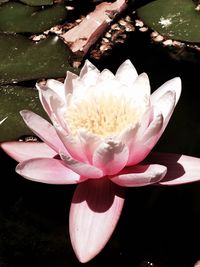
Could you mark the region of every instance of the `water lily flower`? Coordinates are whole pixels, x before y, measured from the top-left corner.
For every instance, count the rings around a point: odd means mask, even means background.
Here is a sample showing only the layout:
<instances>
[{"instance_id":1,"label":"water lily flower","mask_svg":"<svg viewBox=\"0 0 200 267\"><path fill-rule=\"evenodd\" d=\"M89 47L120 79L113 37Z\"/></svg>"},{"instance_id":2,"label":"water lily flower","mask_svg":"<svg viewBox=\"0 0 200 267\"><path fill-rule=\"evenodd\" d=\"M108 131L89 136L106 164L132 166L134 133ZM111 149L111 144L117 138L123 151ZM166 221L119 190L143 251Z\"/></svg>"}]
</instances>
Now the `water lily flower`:
<instances>
[{"instance_id":1,"label":"water lily flower","mask_svg":"<svg viewBox=\"0 0 200 267\"><path fill-rule=\"evenodd\" d=\"M86 61L79 76L68 71L64 84L56 80L51 79L44 85L37 84L40 100L52 123L42 118L33 112L25 110L20 112L27 126L44 142L5 142L0 145L6 153L19 162L16 168L16 172L29 180L52 184L77 184L71 205L69 219L69 229L72 246L79 261L87 262L97 255L104 247L112 235L120 216L124 204L125 196L124 191L125 187L136 187L154 184L171 185L198 181L200 176L200 159L182 155L159 153L150 153L161 136L167 125L181 94L181 78L175 78L168 81L151 94L148 76L144 73L139 75L130 60L126 60L118 69L115 75L106 69L101 72L90 62Z\"/></svg>"}]
</instances>

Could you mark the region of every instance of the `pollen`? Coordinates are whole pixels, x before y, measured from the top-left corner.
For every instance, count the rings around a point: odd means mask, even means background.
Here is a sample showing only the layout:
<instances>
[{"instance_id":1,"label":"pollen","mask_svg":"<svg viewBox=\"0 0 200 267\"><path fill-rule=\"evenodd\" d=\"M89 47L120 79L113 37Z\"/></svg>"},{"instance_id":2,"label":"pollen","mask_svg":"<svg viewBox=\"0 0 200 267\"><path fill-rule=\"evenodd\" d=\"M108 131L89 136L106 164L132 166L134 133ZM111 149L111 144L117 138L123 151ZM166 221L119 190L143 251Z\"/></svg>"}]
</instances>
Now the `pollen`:
<instances>
[{"instance_id":1,"label":"pollen","mask_svg":"<svg viewBox=\"0 0 200 267\"><path fill-rule=\"evenodd\" d=\"M126 128L130 125L137 122L139 120L140 114L139 109L127 97L123 96L119 97L119 96L108 95L104 96L91 96L88 100L84 99L75 103L73 103L69 106L65 115L65 118L70 129L72 133L76 134L79 128L85 129L90 132L97 135L104 137L114 135L120 132Z\"/></svg>"}]
</instances>

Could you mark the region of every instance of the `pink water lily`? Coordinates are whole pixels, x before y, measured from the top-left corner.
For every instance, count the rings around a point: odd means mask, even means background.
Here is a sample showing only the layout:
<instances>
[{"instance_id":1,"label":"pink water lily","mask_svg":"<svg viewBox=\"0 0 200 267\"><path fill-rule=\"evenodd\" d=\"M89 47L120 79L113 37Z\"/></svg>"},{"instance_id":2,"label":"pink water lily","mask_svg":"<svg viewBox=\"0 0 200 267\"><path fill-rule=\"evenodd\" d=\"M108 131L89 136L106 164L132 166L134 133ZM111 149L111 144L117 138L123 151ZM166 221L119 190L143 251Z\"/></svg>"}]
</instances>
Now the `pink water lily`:
<instances>
[{"instance_id":1,"label":"pink water lily","mask_svg":"<svg viewBox=\"0 0 200 267\"><path fill-rule=\"evenodd\" d=\"M29 180L52 184L78 184L72 200L69 219L70 235L72 246L79 261L86 262L90 260L98 254L106 244L111 236L119 219L124 203L124 187L144 186L153 184L172 185L198 181L200 176L200 159L182 155L159 153L150 153L165 129L173 112L181 93L181 83L180 78L175 78L168 81L150 95L149 79L145 73L139 75L130 61L126 60L118 69L115 75L106 69L101 72L87 60L79 76L68 71L64 84L56 80L49 79L45 85L37 84L40 100L52 123L52 124L31 111L23 110L21 114L26 124L43 142L5 142L0 145L6 153L19 162L16 168L16 172Z\"/></svg>"}]
</instances>

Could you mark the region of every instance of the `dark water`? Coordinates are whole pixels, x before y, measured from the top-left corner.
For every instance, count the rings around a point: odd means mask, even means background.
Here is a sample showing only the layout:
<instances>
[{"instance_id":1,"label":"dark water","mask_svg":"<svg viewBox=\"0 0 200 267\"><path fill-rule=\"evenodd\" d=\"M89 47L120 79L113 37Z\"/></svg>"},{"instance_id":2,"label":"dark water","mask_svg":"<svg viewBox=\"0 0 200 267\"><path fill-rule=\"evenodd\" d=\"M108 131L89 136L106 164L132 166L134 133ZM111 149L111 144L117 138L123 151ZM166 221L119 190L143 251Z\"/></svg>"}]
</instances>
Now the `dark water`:
<instances>
[{"instance_id":1,"label":"dark water","mask_svg":"<svg viewBox=\"0 0 200 267\"><path fill-rule=\"evenodd\" d=\"M173 187L156 187L132 188L127 189L127 200L118 225L111 239L103 250L95 259L83 265L89 267L111 266L141 267L145 266L176 267L191 267L200 257L200 249L199 245L200 235L200 183L195 183ZM15 174L14 170L16 163L0 150L1 163L0 198L0 267L75 267L82 266L75 257L69 241L68 226L68 214L72 195L74 190L74 186L59 186L39 184L28 181ZM128 58L132 61L139 73L145 71L149 76L153 90L169 79L180 75L183 85L183 90L181 98L170 122L166 130L155 149L164 152L175 152L200 157L200 104L199 65L183 61L179 62L173 59L157 46L150 43L147 34L133 33L124 45L119 46L114 49L111 55L98 62L93 61L100 68L107 68L115 71L120 64Z\"/></svg>"}]
</instances>

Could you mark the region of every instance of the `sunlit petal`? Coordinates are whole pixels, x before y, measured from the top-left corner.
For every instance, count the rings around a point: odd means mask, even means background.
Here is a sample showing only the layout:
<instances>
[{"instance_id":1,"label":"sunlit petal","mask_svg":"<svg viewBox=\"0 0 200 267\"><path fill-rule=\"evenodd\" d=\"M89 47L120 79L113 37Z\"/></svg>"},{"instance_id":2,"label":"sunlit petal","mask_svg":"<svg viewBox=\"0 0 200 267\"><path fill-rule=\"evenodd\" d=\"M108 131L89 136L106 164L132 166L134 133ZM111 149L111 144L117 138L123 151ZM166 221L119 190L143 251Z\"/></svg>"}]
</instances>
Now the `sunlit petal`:
<instances>
[{"instance_id":1,"label":"sunlit petal","mask_svg":"<svg viewBox=\"0 0 200 267\"><path fill-rule=\"evenodd\" d=\"M103 171L96 167L92 165L80 162L74 159L68 155L64 154L65 153L60 152L60 155L62 159L65 163L70 169L84 177L91 178L99 178L103 176Z\"/></svg>"},{"instance_id":2,"label":"sunlit petal","mask_svg":"<svg viewBox=\"0 0 200 267\"><path fill-rule=\"evenodd\" d=\"M130 60L126 60L125 62L121 64L116 73L116 77L121 83L126 85L130 87L132 86L138 75L136 70L134 66L133 65Z\"/></svg>"},{"instance_id":3,"label":"sunlit petal","mask_svg":"<svg viewBox=\"0 0 200 267\"><path fill-rule=\"evenodd\" d=\"M25 142L13 141L11 142L5 142L0 144L1 147L10 157L19 162L25 161L26 160L40 157L51 158L55 157L57 154L57 152L49 147L48 145L42 142Z\"/></svg>"},{"instance_id":4,"label":"sunlit petal","mask_svg":"<svg viewBox=\"0 0 200 267\"><path fill-rule=\"evenodd\" d=\"M180 97L181 93L181 79L178 77L175 78L171 79L166 82L155 91L151 94L151 102L154 104L156 104L157 100L165 93L168 91L175 91L176 97L176 105Z\"/></svg>"},{"instance_id":5,"label":"sunlit petal","mask_svg":"<svg viewBox=\"0 0 200 267\"><path fill-rule=\"evenodd\" d=\"M113 182L121 186L130 187L136 187L149 185L158 182L163 179L167 171L167 169L165 166L156 164L151 164L147 165L136 165L131 167L127 167L117 175L110 178L112 182Z\"/></svg>"},{"instance_id":6,"label":"sunlit petal","mask_svg":"<svg viewBox=\"0 0 200 267\"><path fill-rule=\"evenodd\" d=\"M34 158L36 159L32 159L19 163L16 168L16 172L25 178L33 181L38 182L52 184L74 184L78 183L82 181L81 176L66 167L66 166L61 160L45 158Z\"/></svg>"},{"instance_id":7,"label":"sunlit petal","mask_svg":"<svg viewBox=\"0 0 200 267\"><path fill-rule=\"evenodd\" d=\"M124 198L123 189L115 185L107 179L100 179L96 180L88 180L78 186L73 197L70 212L70 235L73 248L80 262L86 262L90 260L98 254L104 247L108 241L112 234L115 228L120 216L124 202Z\"/></svg>"},{"instance_id":8,"label":"sunlit petal","mask_svg":"<svg viewBox=\"0 0 200 267\"><path fill-rule=\"evenodd\" d=\"M112 175L117 173L126 166L128 158L128 150L127 146L122 143L111 140L101 144L96 150L94 153L93 158L93 164L97 167L99 168L103 171L104 175Z\"/></svg>"},{"instance_id":9,"label":"sunlit petal","mask_svg":"<svg viewBox=\"0 0 200 267\"><path fill-rule=\"evenodd\" d=\"M20 113L28 127L42 140L54 150L58 153L60 149L61 150L66 150L63 144L60 140L53 126L47 121L38 115L30 111L24 110L20 112Z\"/></svg>"}]
</instances>

